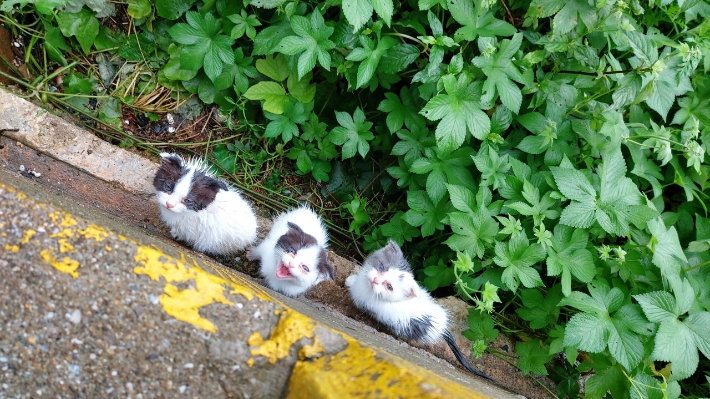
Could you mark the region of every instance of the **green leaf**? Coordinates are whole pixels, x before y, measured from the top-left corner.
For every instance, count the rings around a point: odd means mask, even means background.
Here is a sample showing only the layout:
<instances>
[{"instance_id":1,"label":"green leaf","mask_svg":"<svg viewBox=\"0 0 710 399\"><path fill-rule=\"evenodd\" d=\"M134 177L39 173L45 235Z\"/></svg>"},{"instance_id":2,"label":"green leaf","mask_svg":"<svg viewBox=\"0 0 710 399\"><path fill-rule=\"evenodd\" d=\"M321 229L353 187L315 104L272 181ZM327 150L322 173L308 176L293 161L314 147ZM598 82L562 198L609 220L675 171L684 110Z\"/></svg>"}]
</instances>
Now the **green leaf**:
<instances>
[{"instance_id":1,"label":"green leaf","mask_svg":"<svg viewBox=\"0 0 710 399\"><path fill-rule=\"evenodd\" d=\"M221 75L222 71L234 62L234 53L232 49L233 40L225 35L219 34L221 27L221 21L217 19L210 13L203 15L193 11L185 13L187 24L179 23L172 26L168 32L175 41L184 45L180 57L180 63L186 69L197 70L202 66L206 75L213 83Z\"/></svg>"},{"instance_id":2,"label":"green leaf","mask_svg":"<svg viewBox=\"0 0 710 399\"><path fill-rule=\"evenodd\" d=\"M359 235L361 227L366 224L370 221L370 217L366 209L366 202L358 198L354 198L349 202L344 205L348 211L353 219L350 224L348 231L353 231Z\"/></svg>"},{"instance_id":3,"label":"green leaf","mask_svg":"<svg viewBox=\"0 0 710 399\"><path fill-rule=\"evenodd\" d=\"M274 57L271 55L267 55L265 59L258 59L256 62L256 69L261 73L277 82L281 82L290 76L287 64L284 55L279 54Z\"/></svg>"},{"instance_id":4,"label":"green leaf","mask_svg":"<svg viewBox=\"0 0 710 399\"><path fill-rule=\"evenodd\" d=\"M488 150L484 152L484 148L481 148L477 156L471 156L477 168L481 172L482 182L480 183L487 185L492 185L493 189L496 190L504 184L506 173L510 167L508 160L508 154L500 157L497 152L490 147L484 147Z\"/></svg>"},{"instance_id":5,"label":"green leaf","mask_svg":"<svg viewBox=\"0 0 710 399\"><path fill-rule=\"evenodd\" d=\"M159 17L165 18L169 20L176 20L186 12L195 2L195 0L155 0L155 4L157 13Z\"/></svg>"},{"instance_id":6,"label":"green leaf","mask_svg":"<svg viewBox=\"0 0 710 399\"><path fill-rule=\"evenodd\" d=\"M451 210L451 207L447 201L441 201L437 204L434 204L426 192L422 190L414 191L411 190L407 192L407 203L410 209L406 213L404 219L408 223L415 227L420 227L423 237L431 236L437 230L441 230L445 227L442 221Z\"/></svg>"},{"instance_id":7,"label":"green leaf","mask_svg":"<svg viewBox=\"0 0 710 399\"><path fill-rule=\"evenodd\" d=\"M452 75L442 78L447 94L440 94L432 98L425 106L420 113L430 120L439 121L436 131L436 137L438 145L443 151L449 152L461 147L469 131L475 137L481 140L490 132L490 119L481 109L478 99L480 95L476 84L470 84L465 74L460 74L458 81Z\"/></svg>"},{"instance_id":8,"label":"green leaf","mask_svg":"<svg viewBox=\"0 0 710 399\"><path fill-rule=\"evenodd\" d=\"M420 56L420 51L415 45L398 43L383 54L378 65L377 72L389 74L396 74L404 70ZM407 86L403 86L403 90L407 88Z\"/></svg>"},{"instance_id":9,"label":"green leaf","mask_svg":"<svg viewBox=\"0 0 710 399\"><path fill-rule=\"evenodd\" d=\"M498 265L505 268L502 276L502 280L509 290L515 292L521 282L527 288L531 288L544 285L537 270L531 267L531 266L545 258L545 250L541 245L537 244L530 245L527 237L523 232L515 237L512 237L507 244L500 242L496 242L494 262Z\"/></svg>"},{"instance_id":10,"label":"green leaf","mask_svg":"<svg viewBox=\"0 0 710 399\"><path fill-rule=\"evenodd\" d=\"M397 43L394 38L387 36L378 41L377 46L374 45L374 42L365 36L361 36L360 41L363 47L355 48L352 53L347 56L346 59L356 61L362 61L358 67L357 78L357 84L356 88L362 87L369 83L373 76L382 56Z\"/></svg>"},{"instance_id":11,"label":"green leaf","mask_svg":"<svg viewBox=\"0 0 710 399\"><path fill-rule=\"evenodd\" d=\"M404 156L404 160L407 162L412 162L417 159L422 158L424 150L435 145L434 138L429 136L429 131L419 128L418 125L414 125L414 128L410 131L403 129L398 131L396 135L400 140L396 142L392 148L392 155Z\"/></svg>"},{"instance_id":12,"label":"green leaf","mask_svg":"<svg viewBox=\"0 0 710 399\"><path fill-rule=\"evenodd\" d=\"M310 103L314 99L316 92L316 85L310 83L313 76L309 73L299 80L295 75L290 75L287 82L287 86L289 93L295 98L302 103Z\"/></svg>"},{"instance_id":13,"label":"green leaf","mask_svg":"<svg viewBox=\"0 0 710 399\"><path fill-rule=\"evenodd\" d=\"M262 25L257 16L255 15L247 15L247 11L243 10L238 14L233 14L226 17L235 24L231 32L230 37L235 40L241 37L245 34L250 39L254 39L256 36L256 31L255 27Z\"/></svg>"},{"instance_id":14,"label":"green leaf","mask_svg":"<svg viewBox=\"0 0 710 399\"><path fill-rule=\"evenodd\" d=\"M516 28L504 21L495 18L489 7L481 7L480 1L462 0L447 0L447 4L452 16L462 27L457 30L455 34L456 42L464 41L474 41L479 35L484 37L505 36L511 36L516 33Z\"/></svg>"},{"instance_id":15,"label":"green leaf","mask_svg":"<svg viewBox=\"0 0 710 399\"><path fill-rule=\"evenodd\" d=\"M369 141L373 139L374 135L370 130L374 124L365 120L365 116L361 109L357 107L352 117L345 112L335 112L337 121L341 125L333 129L328 137L333 143L343 146L342 151L342 159L352 158L358 152L364 159L370 148Z\"/></svg>"},{"instance_id":16,"label":"green leaf","mask_svg":"<svg viewBox=\"0 0 710 399\"><path fill-rule=\"evenodd\" d=\"M276 114L282 114L284 111L284 104L288 102L288 98L285 91L282 86L274 82L260 82L252 86L244 93L244 97L251 100L263 100L265 101L263 106L264 110Z\"/></svg>"},{"instance_id":17,"label":"green leaf","mask_svg":"<svg viewBox=\"0 0 710 399\"><path fill-rule=\"evenodd\" d=\"M519 356L517 364L523 374L527 375L532 372L539 375L548 375L547 369L545 368L545 364L549 362L554 356L554 354L550 354L547 346L542 345L540 341L534 340L526 342L520 342L516 343L516 352Z\"/></svg>"},{"instance_id":18,"label":"green leaf","mask_svg":"<svg viewBox=\"0 0 710 399\"><path fill-rule=\"evenodd\" d=\"M553 21L553 27L556 34L564 34L569 32L576 27L579 20L582 20L588 29L591 29L597 19L597 13L589 4L586 0L572 0L564 3L564 7L558 12Z\"/></svg>"},{"instance_id":19,"label":"green leaf","mask_svg":"<svg viewBox=\"0 0 710 399\"><path fill-rule=\"evenodd\" d=\"M150 2L147 0L128 0L128 4L127 11L128 15L135 19L139 19L147 16L151 14L152 8Z\"/></svg>"},{"instance_id":20,"label":"green leaf","mask_svg":"<svg viewBox=\"0 0 710 399\"><path fill-rule=\"evenodd\" d=\"M521 298L523 305L515 311L522 319L529 322L530 328L535 329L541 329L556 323L559 317L560 309L557 305L562 297L559 283L546 292L548 293L544 298L542 293L536 289L525 289L521 290Z\"/></svg>"},{"instance_id":21,"label":"green leaf","mask_svg":"<svg viewBox=\"0 0 710 399\"><path fill-rule=\"evenodd\" d=\"M462 334L471 341L484 340L491 341L491 342L495 341L500 332L495 327L495 323L491 316L488 313L479 311L472 307L471 307L467 318L469 329L463 331Z\"/></svg>"},{"instance_id":22,"label":"green leaf","mask_svg":"<svg viewBox=\"0 0 710 399\"><path fill-rule=\"evenodd\" d=\"M264 116L271 121L266 127L263 137L273 138L281 136L282 142L288 142L294 137L299 136L298 124L304 124L308 119L308 114L311 112L313 104L303 104L299 102L289 101L284 104L284 112L281 114L276 114L265 111Z\"/></svg>"},{"instance_id":23,"label":"green leaf","mask_svg":"<svg viewBox=\"0 0 710 399\"><path fill-rule=\"evenodd\" d=\"M379 111L387 112L386 124L390 132L394 133L398 131L405 125L412 131L429 131L424 129L425 125L425 120L416 110L411 101L403 101L395 94L387 91L385 94L386 99L382 100L378 107ZM405 85L399 95L404 99L411 99L411 94L409 90Z\"/></svg>"},{"instance_id":24,"label":"green leaf","mask_svg":"<svg viewBox=\"0 0 710 399\"><path fill-rule=\"evenodd\" d=\"M687 265L688 261L680 245L679 239L675 227L667 229L661 218L657 218L648 222L648 229L654 237L648 244L653 252L652 261L661 271L666 278L670 278L678 276L683 265Z\"/></svg>"},{"instance_id":25,"label":"green leaf","mask_svg":"<svg viewBox=\"0 0 710 399\"><path fill-rule=\"evenodd\" d=\"M372 0L374 10L380 18L382 18L385 23L389 26L391 25L392 17L394 11L393 0Z\"/></svg>"},{"instance_id":26,"label":"green leaf","mask_svg":"<svg viewBox=\"0 0 710 399\"><path fill-rule=\"evenodd\" d=\"M66 37L75 36L81 47L85 55L88 55L94 42L99 32L99 23L96 17L88 9L84 8L77 13L58 12L56 17L57 23L62 33Z\"/></svg>"},{"instance_id":27,"label":"green leaf","mask_svg":"<svg viewBox=\"0 0 710 399\"><path fill-rule=\"evenodd\" d=\"M372 4L373 0L342 0L342 6L343 12L347 20L353 27L353 33L357 32L363 27L366 22L370 20L374 8Z\"/></svg>"},{"instance_id":28,"label":"green leaf","mask_svg":"<svg viewBox=\"0 0 710 399\"><path fill-rule=\"evenodd\" d=\"M301 16L295 15L291 18L291 27L296 35L288 36L282 39L277 47L277 51L289 55L295 55L299 54L297 65L298 77L300 79L315 68L316 61L326 70L330 69L331 57L329 51L335 47L335 43L328 39L332 34L335 28L326 26L323 18L318 9L311 13L310 19Z\"/></svg>"},{"instance_id":29,"label":"green leaf","mask_svg":"<svg viewBox=\"0 0 710 399\"><path fill-rule=\"evenodd\" d=\"M468 166L472 164L472 160L470 156L472 151L470 148L462 148L450 153L444 153L429 149L424 150L425 156L414 161L410 169L411 172L419 174L427 174L426 188L428 193L434 202L438 202L447 192L446 184L453 184L472 188L476 186Z\"/></svg>"},{"instance_id":30,"label":"green leaf","mask_svg":"<svg viewBox=\"0 0 710 399\"><path fill-rule=\"evenodd\" d=\"M389 222L382 225L381 230L385 237L392 239L397 242L400 246L404 244L405 241L411 242L415 238L421 235L420 231L405 221L403 212L397 212L390 220Z\"/></svg>"},{"instance_id":31,"label":"green leaf","mask_svg":"<svg viewBox=\"0 0 710 399\"><path fill-rule=\"evenodd\" d=\"M478 210L472 214L457 212L449 213L449 223L454 234L448 238L445 242L452 250L464 252L471 257L476 256L480 259L484 256L485 247L492 244L498 231L498 224L484 208Z\"/></svg>"},{"instance_id":32,"label":"green leaf","mask_svg":"<svg viewBox=\"0 0 710 399\"><path fill-rule=\"evenodd\" d=\"M596 274L596 269L592 255L587 249L588 234L585 230L579 229L575 229L559 224L554 229L554 235L552 238L552 248L548 248L547 271L549 276L557 276L561 275L561 285L563 294L568 297L571 293L571 277L574 276L579 282L588 283L592 281Z\"/></svg>"},{"instance_id":33,"label":"green leaf","mask_svg":"<svg viewBox=\"0 0 710 399\"><path fill-rule=\"evenodd\" d=\"M522 33L516 33L511 40L502 40L499 45L498 50L494 53L475 57L472 61L474 65L480 68L488 78L483 85L483 89L484 95L489 102L493 101L497 92L503 104L514 113L518 113L522 103L522 91L510 79L523 83L524 80L519 70L512 62L512 58L518 50L522 42L523 37ZM479 39L479 45L482 43Z\"/></svg>"},{"instance_id":34,"label":"green leaf","mask_svg":"<svg viewBox=\"0 0 710 399\"><path fill-rule=\"evenodd\" d=\"M608 339L608 330L610 322L601 316L587 313L576 313L569 321L566 326L565 331L564 346L573 346L581 350L597 353L601 352L606 348Z\"/></svg>"}]
</instances>

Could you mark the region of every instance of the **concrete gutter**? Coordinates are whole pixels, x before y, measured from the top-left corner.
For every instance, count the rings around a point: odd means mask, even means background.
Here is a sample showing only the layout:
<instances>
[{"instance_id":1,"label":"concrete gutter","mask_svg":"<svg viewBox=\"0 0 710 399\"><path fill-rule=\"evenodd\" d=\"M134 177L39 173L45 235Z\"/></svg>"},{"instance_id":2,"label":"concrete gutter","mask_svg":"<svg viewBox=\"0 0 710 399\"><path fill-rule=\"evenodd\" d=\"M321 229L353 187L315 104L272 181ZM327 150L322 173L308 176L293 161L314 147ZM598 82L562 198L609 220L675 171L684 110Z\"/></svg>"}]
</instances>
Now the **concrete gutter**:
<instances>
[{"instance_id":1,"label":"concrete gutter","mask_svg":"<svg viewBox=\"0 0 710 399\"><path fill-rule=\"evenodd\" d=\"M109 227L86 220L46 201L46 193L0 171L0 247L5 251L0 262L0 322L4 327L0 335L0 396L21 397L23 392L39 392L38 396L110 396L123 397L132 395L169 396L181 393L204 397L362 398L366 397L419 398L511 398L515 396L471 377L463 384L432 373L429 364L416 365L365 344L291 308L241 274L209 261L192 257L174 249L140 243L146 238L137 233L138 241L112 231Z\"/></svg>"}]
</instances>

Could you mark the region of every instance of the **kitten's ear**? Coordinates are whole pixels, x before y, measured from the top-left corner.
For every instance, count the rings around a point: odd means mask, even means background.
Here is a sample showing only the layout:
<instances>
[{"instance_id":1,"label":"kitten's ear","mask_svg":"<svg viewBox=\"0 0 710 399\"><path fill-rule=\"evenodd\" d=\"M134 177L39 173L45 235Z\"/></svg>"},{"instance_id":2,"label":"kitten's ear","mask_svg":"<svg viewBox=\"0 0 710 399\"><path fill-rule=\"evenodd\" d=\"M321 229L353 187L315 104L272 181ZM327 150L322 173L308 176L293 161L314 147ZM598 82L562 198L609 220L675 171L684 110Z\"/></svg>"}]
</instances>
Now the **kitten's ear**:
<instances>
[{"instance_id":1,"label":"kitten's ear","mask_svg":"<svg viewBox=\"0 0 710 399\"><path fill-rule=\"evenodd\" d=\"M289 230L292 230L297 233L303 235L304 233L302 229L297 225L296 224L291 222L287 222L287 227L288 225Z\"/></svg>"},{"instance_id":2,"label":"kitten's ear","mask_svg":"<svg viewBox=\"0 0 710 399\"><path fill-rule=\"evenodd\" d=\"M161 165L171 167L178 169L182 167L182 160L180 156L174 153L162 152L164 153L160 153L161 159Z\"/></svg>"},{"instance_id":3,"label":"kitten's ear","mask_svg":"<svg viewBox=\"0 0 710 399\"><path fill-rule=\"evenodd\" d=\"M322 249L319 252L317 261L318 261L317 267L321 276L325 276L324 280L327 279L335 280L335 274L334 269L332 265L327 259L326 250Z\"/></svg>"},{"instance_id":4,"label":"kitten's ear","mask_svg":"<svg viewBox=\"0 0 710 399\"><path fill-rule=\"evenodd\" d=\"M388 242L387 246L385 247L387 252L393 253L393 254L398 256L402 256L402 252L400 246L393 240L391 238Z\"/></svg>"}]
</instances>

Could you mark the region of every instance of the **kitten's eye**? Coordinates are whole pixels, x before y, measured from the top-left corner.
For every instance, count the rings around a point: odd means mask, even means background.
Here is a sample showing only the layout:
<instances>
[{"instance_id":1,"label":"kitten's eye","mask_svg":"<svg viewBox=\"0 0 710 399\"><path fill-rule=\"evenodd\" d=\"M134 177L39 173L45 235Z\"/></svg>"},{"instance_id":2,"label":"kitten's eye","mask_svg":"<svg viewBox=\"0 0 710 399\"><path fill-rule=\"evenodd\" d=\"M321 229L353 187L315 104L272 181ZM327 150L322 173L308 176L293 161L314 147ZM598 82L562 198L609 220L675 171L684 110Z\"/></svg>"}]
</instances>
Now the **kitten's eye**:
<instances>
[{"instance_id":1,"label":"kitten's eye","mask_svg":"<svg viewBox=\"0 0 710 399\"><path fill-rule=\"evenodd\" d=\"M291 245L288 250L289 250L289 253L295 254L296 252L295 250Z\"/></svg>"},{"instance_id":2,"label":"kitten's eye","mask_svg":"<svg viewBox=\"0 0 710 399\"><path fill-rule=\"evenodd\" d=\"M305 272L309 272L310 271L308 267L309 266L303 265L302 266L302 267Z\"/></svg>"},{"instance_id":3,"label":"kitten's eye","mask_svg":"<svg viewBox=\"0 0 710 399\"><path fill-rule=\"evenodd\" d=\"M389 282L388 284L387 282L386 287L388 291L393 291L393 288L391 284Z\"/></svg>"},{"instance_id":4,"label":"kitten's eye","mask_svg":"<svg viewBox=\"0 0 710 399\"><path fill-rule=\"evenodd\" d=\"M378 269L380 272L384 271L384 267L382 263L380 263L379 262Z\"/></svg>"},{"instance_id":5,"label":"kitten's eye","mask_svg":"<svg viewBox=\"0 0 710 399\"><path fill-rule=\"evenodd\" d=\"M194 204L194 200L188 199L183 199L183 201L182 201L186 206L190 206Z\"/></svg>"}]
</instances>

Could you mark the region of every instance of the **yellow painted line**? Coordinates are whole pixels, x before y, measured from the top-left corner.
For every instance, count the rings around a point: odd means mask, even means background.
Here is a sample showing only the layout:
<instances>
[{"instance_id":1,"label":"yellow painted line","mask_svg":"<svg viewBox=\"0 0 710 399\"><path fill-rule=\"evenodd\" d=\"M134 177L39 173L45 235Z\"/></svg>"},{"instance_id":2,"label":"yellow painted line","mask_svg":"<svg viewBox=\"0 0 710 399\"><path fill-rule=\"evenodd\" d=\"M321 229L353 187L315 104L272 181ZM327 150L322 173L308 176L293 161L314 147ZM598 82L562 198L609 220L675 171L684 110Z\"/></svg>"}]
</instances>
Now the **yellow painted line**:
<instances>
[{"instance_id":1,"label":"yellow painted line","mask_svg":"<svg viewBox=\"0 0 710 399\"><path fill-rule=\"evenodd\" d=\"M461 385L445 380L433 373L407 362L388 356L381 356L375 350L361 345L350 337L347 349L335 355L326 355L319 358L297 361L289 381L288 399L395 398L453 398L482 399L488 397Z\"/></svg>"},{"instance_id":2,"label":"yellow painted line","mask_svg":"<svg viewBox=\"0 0 710 399\"><path fill-rule=\"evenodd\" d=\"M259 332L254 332L248 340L248 344L253 347L250 354L265 356L272 365L278 360L287 357L293 344L303 338L313 338L316 325L314 321L306 316L289 309L277 311L280 313L279 321L276 326L272 331L269 339L265 341ZM316 339L314 343L301 349L300 356L307 357L313 357L319 353L323 353L324 349ZM247 360L253 364L253 360Z\"/></svg>"},{"instance_id":3,"label":"yellow painted line","mask_svg":"<svg viewBox=\"0 0 710 399\"><path fill-rule=\"evenodd\" d=\"M267 338L254 331L247 341L252 356L245 361L250 368L258 357L263 357L273 364L289 355L293 346L303 338L312 339L312 343L302 346L298 353L299 357L289 381L289 399L406 398L459 398L476 399L488 397L401 359L365 346L347 335L331 329L347 340L348 346L337 354L328 355L315 333L318 324L312 319L285 306L259 286L231 270L209 262L203 262L214 270L218 275L203 270L195 259L180 253L180 259L166 255L159 249L145 246L91 223L84 229L70 213L58 211L50 214L50 220L61 230L50 235L27 229L16 244L5 244L6 249L17 252L25 245L38 245L39 238L48 236L56 240L56 247L42 249L39 254L45 263L76 278L80 276L81 264L64 254L74 253L75 241L90 239L101 243L111 236L135 245L135 262L134 273L147 276L156 281L164 281L163 292L159 300L165 312L170 316L210 332L217 332L217 327L199 314L201 308L217 303L232 306L224 293L238 294L249 300L256 298L281 305L282 309L276 310L280 317L278 322ZM26 199L25 195L0 183L0 189L16 192L19 199ZM174 283L190 282L190 288L180 289ZM105 243L103 248L108 252L113 248Z\"/></svg>"}]
</instances>

